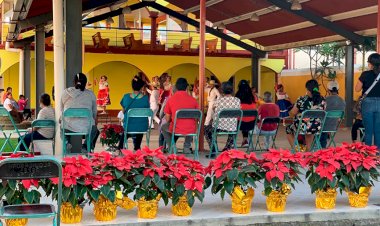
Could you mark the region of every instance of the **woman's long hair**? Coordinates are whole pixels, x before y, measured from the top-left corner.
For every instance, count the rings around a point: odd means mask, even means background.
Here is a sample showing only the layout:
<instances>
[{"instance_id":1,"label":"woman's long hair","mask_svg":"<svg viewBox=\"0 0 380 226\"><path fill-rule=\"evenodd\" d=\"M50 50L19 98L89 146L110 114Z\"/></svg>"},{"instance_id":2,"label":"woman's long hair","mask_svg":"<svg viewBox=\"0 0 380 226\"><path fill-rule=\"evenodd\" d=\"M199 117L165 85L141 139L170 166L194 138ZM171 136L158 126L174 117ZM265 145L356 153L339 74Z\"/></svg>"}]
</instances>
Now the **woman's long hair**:
<instances>
[{"instance_id":1,"label":"woman's long hair","mask_svg":"<svg viewBox=\"0 0 380 226\"><path fill-rule=\"evenodd\" d=\"M247 80L241 80L238 85L238 90L235 96L236 97L240 100L242 104L250 104L255 103L255 99L253 95L250 87Z\"/></svg>"},{"instance_id":2,"label":"woman's long hair","mask_svg":"<svg viewBox=\"0 0 380 226\"><path fill-rule=\"evenodd\" d=\"M306 82L306 89L311 93L312 97L312 99L313 105L317 105L321 103L322 102L322 98L319 89L319 85L317 81L313 79Z\"/></svg>"},{"instance_id":3,"label":"woman's long hair","mask_svg":"<svg viewBox=\"0 0 380 226\"><path fill-rule=\"evenodd\" d=\"M368 64L369 62L372 66L373 64L373 70L375 74L379 74L380 72L380 54L376 53L371 54L368 58Z\"/></svg>"}]
</instances>

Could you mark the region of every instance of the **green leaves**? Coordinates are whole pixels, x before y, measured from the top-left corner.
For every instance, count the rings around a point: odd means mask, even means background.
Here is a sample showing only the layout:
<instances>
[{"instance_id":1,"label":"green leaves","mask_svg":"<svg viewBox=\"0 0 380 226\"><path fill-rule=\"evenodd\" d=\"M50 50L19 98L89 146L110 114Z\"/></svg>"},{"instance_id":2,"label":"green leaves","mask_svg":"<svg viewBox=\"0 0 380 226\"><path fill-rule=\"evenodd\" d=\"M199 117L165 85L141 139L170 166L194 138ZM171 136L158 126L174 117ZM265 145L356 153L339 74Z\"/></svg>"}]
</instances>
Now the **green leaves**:
<instances>
[{"instance_id":1,"label":"green leaves","mask_svg":"<svg viewBox=\"0 0 380 226\"><path fill-rule=\"evenodd\" d=\"M232 194L234 186L234 183L232 181L226 180L223 185L225 190L226 190L227 193Z\"/></svg>"},{"instance_id":2,"label":"green leaves","mask_svg":"<svg viewBox=\"0 0 380 226\"><path fill-rule=\"evenodd\" d=\"M227 177L229 181L233 181L237 179L239 173L237 169L235 168L233 169L228 171L227 173Z\"/></svg>"},{"instance_id":3,"label":"green leaves","mask_svg":"<svg viewBox=\"0 0 380 226\"><path fill-rule=\"evenodd\" d=\"M141 183L144 179L145 177L142 175L136 175L134 178L135 183L137 184L141 184Z\"/></svg>"}]
</instances>

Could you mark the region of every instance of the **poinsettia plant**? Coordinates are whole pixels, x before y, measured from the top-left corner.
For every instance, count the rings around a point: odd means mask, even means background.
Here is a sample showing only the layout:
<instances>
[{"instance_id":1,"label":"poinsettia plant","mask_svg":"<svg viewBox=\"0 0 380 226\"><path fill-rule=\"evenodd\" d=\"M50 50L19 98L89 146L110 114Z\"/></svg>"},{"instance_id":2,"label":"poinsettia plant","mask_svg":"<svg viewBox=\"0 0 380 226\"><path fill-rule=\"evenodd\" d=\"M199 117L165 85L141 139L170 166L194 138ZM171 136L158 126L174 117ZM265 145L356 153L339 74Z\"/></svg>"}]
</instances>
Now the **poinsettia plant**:
<instances>
[{"instance_id":1,"label":"poinsettia plant","mask_svg":"<svg viewBox=\"0 0 380 226\"><path fill-rule=\"evenodd\" d=\"M248 154L242 151L236 150L230 150L222 153L214 160L210 162L207 171L212 179L212 188L211 192L214 194L220 193L223 200L226 192L231 195L233 192L235 186L239 186L245 193L249 187L256 188L256 183L264 177L265 173L261 167L260 162L256 157L255 153Z\"/></svg>"},{"instance_id":2,"label":"poinsettia plant","mask_svg":"<svg viewBox=\"0 0 380 226\"><path fill-rule=\"evenodd\" d=\"M303 154L299 152L294 154L287 150L279 150L271 149L262 155L262 166L265 172L264 189L264 193L267 197L272 191L279 191L288 193L290 192L288 186L290 186L295 189L294 183L301 181L300 176L299 178L301 165L304 165Z\"/></svg>"},{"instance_id":3,"label":"poinsettia plant","mask_svg":"<svg viewBox=\"0 0 380 226\"><path fill-rule=\"evenodd\" d=\"M100 140L103 146L106 145L112 149L116 149L116 147L120 139L120 135L122 134L124 130L122 126L117 124L107 124L103 126L103 127L100 134Z\"/></svg>"},{"instance_id":4,"label":"poinsettia plant","mask_svg":"<svg viewBox=\"0 0 380 226\"><path fill-rule=\"evenodd\" d=\"M165 173L168 177L166 188L170 193L172 197L172 202L175 206L178 202L180 197L185 196L190 207L192 207L196 198L203 202L204 196L204 190L206 187L205 179L206 175L206 170L200 162L187 158L182 155L175 155L173 154L168 156L165 163L167 168Z\"/></svg>"},{"instance_id":5,"label":"poinsettia plant","mask_svg":"<svg viewBox=\"0 0 380 226\"><path fill-rule=\"evenodd\" d=\"M93 172L90 160L79 155L79 156L63 158L62 165L62 184L63 182L62 191L62 202L68 202L74 207L75 207L84 203L87 189L86 188L86 180ZM43 187L45 191L47 196L52 195L52 198L56 200L58 197L58 178L53 178L46 181Z\"/></svg>"}]
</instances>

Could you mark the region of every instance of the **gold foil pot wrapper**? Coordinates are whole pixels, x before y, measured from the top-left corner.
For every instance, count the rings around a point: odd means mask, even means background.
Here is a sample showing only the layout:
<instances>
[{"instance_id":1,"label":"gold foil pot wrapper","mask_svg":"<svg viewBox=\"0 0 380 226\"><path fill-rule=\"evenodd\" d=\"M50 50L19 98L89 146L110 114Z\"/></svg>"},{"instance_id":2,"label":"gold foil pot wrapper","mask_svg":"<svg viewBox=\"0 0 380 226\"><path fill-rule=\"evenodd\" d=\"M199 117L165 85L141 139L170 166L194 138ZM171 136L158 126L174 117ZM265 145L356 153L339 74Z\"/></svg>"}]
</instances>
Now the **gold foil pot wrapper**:
<instances>
[{"instance_id":1,"label":"gold foil pot wrapper","mask_svg":"<svg viewBox=\"0 0 380 226\"><path fill-rule=\"evenodd\" d=\"M273 212L281 212L285 211L287 199L288 194L290 194L290 191L286 190L284 194L281 189L280 191L273 190L267 197L266 200L267 210Z\"/></svg>"},{"instance_id":2,"label":"gold foil pot wrapper","mask_svg":"<svg viewBox=\"0 0 380 226\"><path fill-rule=\"evenodd\" d=\"M362 208L366 207L368 204L369 194L370 196L371 191L371 187L360 187L359 190L359 194L355 193L356 192L347 191L349 203L351 207Z\"/></svg>"},{"instance_id":3,"label":"gold foil pot wrapper","mask_svg":"<svg viewBox=\"0 0 380 226\"><path fill-rule=\"evenodd\" d=\"M321 190L317 190L316 193L316 198L315 200L316 208L321 209L333 209L335 208L337 193L336 189L330 188L326 190L328 191Z\"/></svg>"},{"instance_id":4,"label":"gold foil pot wrapper","mask_svg":"<svg viewBox=\"0 0 380 226\"><path fill-rule=\"evenodd\" d=\"M136 202L132 200L128 197L123 195L121 191L117 191L116 194L116 201L115 201L117 206L122 208L126 210L129 210L135 207L136 206Z\"/></svg>"},{"instance_id":5,"label":"gold foil pot wrapper","mask_svg":"<svg viewBox=\"0 0 380 226\"><path fill-rule=\"evenodd\" d=\"M242 188L238 186L236 186L233 191L232 196L231 194L232 206L232 211L233 213L242 214L248 214L251 210L251 205L254 195L254 191L252 187L248 188L247 192L244 192Z\"/></svg>"},{"instance_id":6,"label":"gold foil pot wrapper","mask_svg":"<svg viewBox=\"0 0 380 226\"><path fill-rule=\"evenodd\" d=\"M28 219L26 218L21 218L19 219L5 219L5 222L7 226L23 226L27 225L28 221Z\"/></svg>"},{"instance_id":7,"label":"gold foil pot wrapper","mask_svg":"<svg viewBox=\"0 0 380 226\"><path fill-rule=\"evenodd\" d=\"M93 210L96 220L101 221L110 221L115 219L117 214L117 206L115 202L112 202L103 196L101 194L98 201L94 203L94 208Z\"/></svg>"},{"instance_id":8,"label":"gold foil pot wrapper","mask_svg":"<svg viewBox=\"0 0 380 226\"><path fill-rule=\"evenodd\" d=\"M156 218L158 211L158 200L160 199L151 200L147 201L143 198L137 201L138 213L138 218L148 219L152 219Z\"/></svg>"},{"instance_id":9,"label":"gold foil pot wrapper","mask_svg":"<svg viewBox=\"0 0 380 226\"><path fill-rule=\"evenodd\" d=\"M192 209L189 205L187 201L187 197L186 196L182 196L181 198L180 196L178 203L176 205L172 205L172 213L177 216L187 216L191 215L192 211Z\"/></svg>"},{"instance_id":10,"label":"gold foil pot wrapper","mask_svg":"<svg viewBox=\"0 0 380 226\"><path fill-rule=\"evenodd\" d=\"M287 196L291 194L292 191L290 186L286 184L283 184L280 191L281 191L282 194Z\"/></svg>"},{"instance_id":11,"label":"gold foil pot wrapper","mask_svg":"<svg viewBox=\"0 0 380 226\"><path fill-rule=\"evenodd\" d=\"M63 202L61 206L61 215L60 213L61 222L67 224L71 224L80 223L82 219L83 213L83 209L78 205L74 208L71 203L67 202Z\"/></svg>"}]
</instances>

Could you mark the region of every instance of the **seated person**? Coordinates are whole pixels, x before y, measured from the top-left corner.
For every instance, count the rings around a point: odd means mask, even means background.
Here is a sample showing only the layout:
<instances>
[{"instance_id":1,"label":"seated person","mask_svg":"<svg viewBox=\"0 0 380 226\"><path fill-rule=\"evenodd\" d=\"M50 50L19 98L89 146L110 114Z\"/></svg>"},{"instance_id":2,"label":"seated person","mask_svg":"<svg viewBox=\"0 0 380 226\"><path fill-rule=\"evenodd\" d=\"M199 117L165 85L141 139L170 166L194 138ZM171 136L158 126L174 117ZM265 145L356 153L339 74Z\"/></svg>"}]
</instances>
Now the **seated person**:
<instances>
[{"instance_id":1,"label":"seated person","mask_svg":"<svg viewBox=\"0 0 380 226\"><path fill-rule=\"evenodd\" d=\"M123 125L124 129L128 129L128 132L144 132L148 130L148 118L134 118L133 120L129 120L128 125L126 119L128 110L135 108L150 108L149 101L149 97L141 92L145 85L145 83L140 77L136 76L132 80L132 86L133 92L125 94L122 99L120 103L122 107L124 114L124 118ZM143 134L136 134L134 135L128 135L127 138L132 137L135 151L141 149L141 145L143 137ZM124 143L124 133L121 137L119 144L119 149L123 149Z\"/></svg>"},{"instance_id":2,"label":"seated person","mask_svg":"<svg viewBox=\"0 0 380 226\"><path fill-rule=\"evenodd\" d=\"M19 107L19 112L22 112L23 114L24 119L28 119L31 118L31 113L30 109L26 109L28 102L29 99L27 97L26 99L24 95L19 95L18 105Z\"/></svg>"},{"instance_id":3,"label":"seated person","mask_svg":"<svg viewBox=\"0 0 380 226\"><path fill-rule=\"evenodd\" d=\"M78 132L83 133L88 132L88 128L91 128L91 142L92 146L91 149L93 149L96 142L97 136L99 132L96 126L97 108L96 102L96 98L93 92L86 89L87 77L83 73L79 73L74 76L74 87L70 87L64 90L61 100L60 108L63 113L66 109L75 108L84 108L88 109L91 113L91 123L92 124L88 125L88 119L84 118L71 118L65 119L65 130L73 132ZM82 145L82 149L87 149L86 142Z\"/></svg>"},{"instance_id":4,"label":"seated person","mask_svg":"<svg viewBox=\"0 0 380 226\"><path fill-rule=\"evenodd\" d=\"M175 92L167 101L164 109L165 115L165 119L167 123L163 124L161 130L167 145L168 145L170 151L170 146L175 117L177 111L183 109L198 109L198 104L196 100L190 95L187 92L188 83L186 79L182 78L178 78L175 85ZM196 124L194 119L178 119L176 124L175 133L182 134L191 134L196 132ZM191 154L191 147L192 137L187 136L189 137L185 137L184 150L185 154Z\"/></svg>"},{"instance_id":5,"label":"seated person","mask_svg":"<svg viewBox=\"0 0 380 226\"><path fill-rule=\"evenodd\" d=\"M119 112L117 116L118 119L121 126L123 126L124 114L122 110L120 111Z\"/></svg>"},{"instance_id":6,"label":"seated person","mask_svg":"<svg viewBox=\"0 0 380 226\"><path fill-rule=\"evenodd\" d=\"M275 124L267 124L261 125L261 123L264 118L271 117L279 117L280 115L280 109L278 105L272 102L272 94L269 92L265 92L263 98L264 104L260 105L259 110L258 108L258 113L260 120L259 120L255 129L254 134L259 134L261 127L261 134L265 136L265 149L269 149L270 143L270 138L275 135L277 129L277 125Z\"/></svg>"},{"instance_id":7,"label":"seated person","mask_svg":"<svg viewBox=\"0 0 380 226\"><path fill-rule=\"evenodd\" d=\"M215 120L218 116L219 112L225 109L240 109L240 100L232 95L233 93L233 86L231 82L222 82L222 96L215 102L214 107L214 112L213 121L211 125L205 126L205 137L211 150L212 144L212 135L216 124ZM237 119L224 118L219 120L217 131L236 131L238 122ZM233 136L229 135L225 146L222 151L224 151L232 149L234 144ZM213 148L211 156L205 156L207 157L214 158L216 155L216 150Z\"/></svg>"},{"instance_id":8,"label":"seated person","mask_svg":"<svg viewBox=\"0 0 380 226\"><path fill-rule=\"evenodd\" d=\"M33 136L33 140L41 140L52 139L54 136L54 128L34 128L34 130L29 130L27 134L23 138L25 143L27 147L29 147ZM45 93L40 96L40 100L39 102L41 109L38 114L37 119L38 120L55 120L55 112L53 108L51 106L51 102L50 97L49 95ZM20 151L26 151L24 145L20 145Z\"/></svg>"},{"instance_id":9,"label":"seated person","mask_svg":"<svg viewBox=\"0 0 380 226\"><path fill-rule=\"evenodd\" d=\"M4 102L4 107L10 114L13 118L16 124L17 123L21 123L23 120L22 112L21 114L19 111L18 106L15 100L14 100L11 92L8 92L6 96L6 98Z\"/></svg>"}]
</instances>

